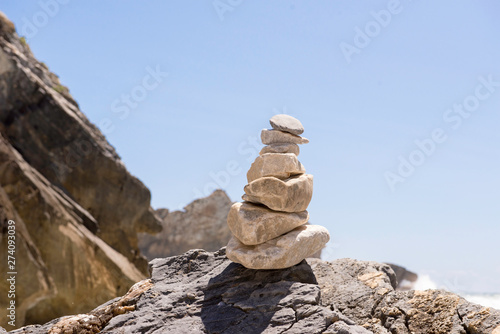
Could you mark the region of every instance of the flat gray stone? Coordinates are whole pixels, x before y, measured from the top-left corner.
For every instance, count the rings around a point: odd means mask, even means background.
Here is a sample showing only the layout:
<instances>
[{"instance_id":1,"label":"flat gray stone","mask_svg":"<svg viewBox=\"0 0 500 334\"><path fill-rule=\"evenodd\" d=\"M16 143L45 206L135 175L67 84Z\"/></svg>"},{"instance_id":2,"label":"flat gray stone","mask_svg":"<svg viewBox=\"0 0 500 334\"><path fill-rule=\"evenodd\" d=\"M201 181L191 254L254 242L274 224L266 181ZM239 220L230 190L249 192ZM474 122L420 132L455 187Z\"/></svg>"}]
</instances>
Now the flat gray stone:
<instances>
[{"instance_id":1,"label":"flat gray stone","mask_svg":"<svg viewBox=\"0 0 500 334\"><path fill-rule=\"evenodd\" d=\"M289 143L276 143L278 144L273 144L264 146L261 150L259 154L260 155L262 155L268 153L292 153L298 156L300 152L299 146L297 144Z\"/></svg>"},{"instance_id":2,"label":"flat gray stone","mask_svg":"<svg viewBox=\"0 0 500 334\"><path fill-rule=\"evenodd\" d=\"M278 130L273 130L263 129L261 133L261 140L264 145L268 145L272 144L281 143L306 144L309 143L309 139L289 133Z\"/></svg>"},{"instance_id":3,"label":"flat gray stone","mask_svg":"<svg viewBox=\"0 0 500 334\"><path fill-rule=\"evenodd\" d=\"M291 133L291 134L298 135L302 134L304 132L304 128L299 120L289 115L283 114L273 116L270 120L270 123L273 128L274 129Z\"/></svg>"}]
</instances>

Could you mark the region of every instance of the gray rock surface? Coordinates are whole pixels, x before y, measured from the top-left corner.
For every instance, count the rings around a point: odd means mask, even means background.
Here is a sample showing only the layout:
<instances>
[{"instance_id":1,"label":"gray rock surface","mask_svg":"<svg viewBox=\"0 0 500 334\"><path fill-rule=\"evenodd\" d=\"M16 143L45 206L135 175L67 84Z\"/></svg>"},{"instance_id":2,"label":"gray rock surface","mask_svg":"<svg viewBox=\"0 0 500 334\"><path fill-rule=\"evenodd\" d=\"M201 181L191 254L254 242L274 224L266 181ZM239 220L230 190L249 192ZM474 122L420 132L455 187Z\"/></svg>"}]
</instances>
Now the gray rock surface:
<instances>
[{"instance_id":1,"label":"gray rock surface","mask_svg":"<svg viewBox=\"0 0 500 334\"><path fill-rule=\"evenodd\" d=\"M288 132L295 135L299 135L304 132L304 128L301 122L297 119L289 115L283 114L279 114L274 116L270 119L270 123L273 129Z\"/></svg>"},{"instance_id":2,"label":"gray rock surface","mask_svg":"<svg viewBox=\"0 0 500 334\"><path fill-rule=\"evenodd\" d=\"M170 211L166 209L158 209L156 212L162 220L162 232L155 235L143 233L139 234L139 247L143 255L150 260L160 257L166 257L181 254L191 249L200 248L210 251L215 251L226 245L231 235L229 228L226 222L227 218L232 202L223 190L216 190L210 196L196 200L185 207L183 211Z\"/></svg>"},{"instance_id":3,"label":"gray rock surface","mask_svg":"<svg viewBox=\"0 0 500 334\"><path fill-rule=\"evenodd\" d=\"M398 292L394 290L396 283L395 274L388 265L378 263L343 259L327 262L316 259L308 259L293 267L281 270L251 270L230 261L224 256L226 252L222 249L214 253L193 249L183 255L151 261L152 277L137 284L123 297L114 299L86 314L56 319L43 325L25 327L12 333L63 333L63 329L70 333L193 333L218 333L222 334L245 333L295 333L299 334L330 333L342 334L393 333L438 334L461 333L496 333L500 328L500 311L470 303L456 295L438 290Z\"/></svg>"}]
</instances>

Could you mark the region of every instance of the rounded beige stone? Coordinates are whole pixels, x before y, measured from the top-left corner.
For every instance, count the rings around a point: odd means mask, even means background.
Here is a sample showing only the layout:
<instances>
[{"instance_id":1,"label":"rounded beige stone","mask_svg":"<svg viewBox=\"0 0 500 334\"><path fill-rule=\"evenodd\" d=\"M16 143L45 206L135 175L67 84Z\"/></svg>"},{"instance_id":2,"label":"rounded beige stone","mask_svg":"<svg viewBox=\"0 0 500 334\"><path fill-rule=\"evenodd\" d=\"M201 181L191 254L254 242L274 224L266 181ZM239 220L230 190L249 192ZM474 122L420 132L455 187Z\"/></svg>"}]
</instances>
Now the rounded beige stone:
<instances>
[{"instance_id":1,"label":"rounded beige stone","mask_svg":"<svg viewBox=\"0 0 500 334\"><path fill-rule=\"evenodd\" d=\"M285 143L302 144L306 144L310 141L306 138L289 133L277 130L273 130L263 129L261 133L261 140L263 144L268 145L278 143Z\"/></svg>"},{"instance_id":2,"label":"rounded beige stone","mask_svg":"<svg viewBox=\"0 0 500 334\"><path fill-rule=\"evenodd\" d=\"M311 225L307 224L298 227L291 231L283 235L258 245L252 246L245 245L236 238L232 237L227 245L226 252L227 257L234 262L240 263L247 268L252 269L284 269L296 265L306 258L322 249L330 239L327 229L318 225Z\"/></svg>"},{"instance_id":3,"label":"rounded beige stone","mask_svg":"<svg viewBox=\"0 0 500 334\"><path fill-rule=\"evenodd\" d=\"M246 245L255 245L260 244L277 237L292 230L297 227L306 223L309 219L309 215L307 211L303 211L298 213L292 213L278 212L271 210L267 207L246 202L240 203L239 202L232 205L227 218L229 228L234 236L242 243Z\"/></svg>"},{"instance_id":4,"label":"rounded beige stone","mask_svg":"<svg viewBox=\"0 0 500 334\"><path fill-rule=\"evenodd\" d=\"M242 199L249 202L262 204L275 211L294 212L300 212L306 210L312 198L313 188L313 176L309 174L303 174L298 176L283 180L273 177L262 177L251 182L244 187L245 194L242 197Z\"/></svg>"},{"instance_id":5,"label":"rounded beige stone","mask_svg":"<svg viewBox=\"0 0 500 334\"><path fill-rule=\"evenodd\" d=\"M279 154L281 153L268 153L261 156L258 156L252 164L247 174L247 179L249 183L259 178L268 176L285 179L295 175L304 174L305 170L304 166L300 163L295 154L291 153Z\"/></svg>"},{"instance_id":6,"label":"rounded beige stone","mask_svg":"<svg viewBox=\"0 0 500 334\"><path fill-rule=\"evenodd\" d=\"M261 150L259 154L260 155L262 155L268 153L292 153L298 156L300 152L299 146L297 144L289 143L279 143L275 144L272 144L264 146Z\"/></svg>"}]
</instances>

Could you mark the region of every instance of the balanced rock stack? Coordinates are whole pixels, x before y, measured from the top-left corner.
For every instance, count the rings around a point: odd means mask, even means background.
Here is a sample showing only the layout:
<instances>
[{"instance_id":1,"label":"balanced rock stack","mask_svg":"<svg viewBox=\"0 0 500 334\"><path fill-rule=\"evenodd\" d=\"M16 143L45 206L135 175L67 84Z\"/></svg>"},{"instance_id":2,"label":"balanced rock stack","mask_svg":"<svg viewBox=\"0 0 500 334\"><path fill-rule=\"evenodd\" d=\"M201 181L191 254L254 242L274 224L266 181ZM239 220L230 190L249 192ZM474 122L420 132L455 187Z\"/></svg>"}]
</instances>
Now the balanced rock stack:
<instances>
[{"instance_id":1,"label":"balanced rock stack","mask_svg":"<svg viewBox=\"0 0 500 334\"><path fill-rule=\"evenodd\" d=\"M226 250L227 257L231 260L251 269L281 269L293 266L322 249L329 240L329 234L325 227L308 224L309 215L306 210L312 198L313 176L305 173L305 167L298 161L299 149L298 144L307 144L309 140L300 136L304 130L300 121L288 115L275 115L270 120L272 130L262 129L261 140L266 146L262 149L247 174L248 183L244 188L243 202L233 204L228 215L227 221L232 234Z\"/></svg>"}]
</instances>

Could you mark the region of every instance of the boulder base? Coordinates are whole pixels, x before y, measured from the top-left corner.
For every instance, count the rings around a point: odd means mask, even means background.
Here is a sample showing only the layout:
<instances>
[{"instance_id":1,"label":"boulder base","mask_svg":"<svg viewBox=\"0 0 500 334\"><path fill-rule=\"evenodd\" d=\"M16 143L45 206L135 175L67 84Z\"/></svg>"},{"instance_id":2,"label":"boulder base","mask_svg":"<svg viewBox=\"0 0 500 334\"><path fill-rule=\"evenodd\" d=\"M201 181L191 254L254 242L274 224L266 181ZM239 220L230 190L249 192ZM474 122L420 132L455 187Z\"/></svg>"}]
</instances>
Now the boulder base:
<instances>
[{"instance_id":1,"label":"boulder base","mask_svg":"<svg viewBox=\"0 0 500 334\"><path fill-rule=\"evenodd\" d=\"M182 255L166 258L159 258L151 261L151 278L137 283L125 296L110 301L86 314L56 319L45 324L26 327L11 332L15 334L78 333L142 333L146 334L169 333L265 333L269 334L286 333L337 333L349 334L372 333L382 334L401 333L497 333L500 329L500 311L471 303L451 293L442 290L412 291L395 291L397 277L388 265L374 262L340 259L328 262L317 259L308 259L291 268L279 270L251 270L230 261L225 255L225 249L213 253L193 249Z\"/></svg>"}]
</instances>

